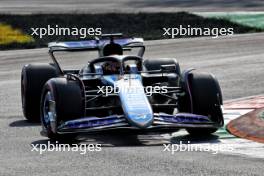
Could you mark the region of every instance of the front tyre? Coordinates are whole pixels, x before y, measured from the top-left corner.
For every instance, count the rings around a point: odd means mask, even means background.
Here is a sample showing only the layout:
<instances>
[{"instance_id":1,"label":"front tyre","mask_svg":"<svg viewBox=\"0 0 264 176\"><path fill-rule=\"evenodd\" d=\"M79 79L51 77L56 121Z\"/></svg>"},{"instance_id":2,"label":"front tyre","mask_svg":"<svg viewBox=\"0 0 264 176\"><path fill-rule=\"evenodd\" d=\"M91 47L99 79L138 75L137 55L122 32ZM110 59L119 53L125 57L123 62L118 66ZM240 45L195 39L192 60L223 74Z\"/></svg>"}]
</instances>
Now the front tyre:
<instances>
[{"instance_id":1,"label":"front tyre","mask_svg":"<svg viewBox=\"0 0 264 176\"><path fill-rule=\"evenodd\" d=\"M189 85L184 84L186 85L184 87L189 86L190 92L188 98L191 98L192 102L192 109L189 109L189 112L196 114L207 116L211 119L210 120L219 126L222 126L224 122L223 117L222 108L221 110L222 100L222 93L218 82L214 76L212 74L195 72L191 72L188 77L188 81ZM188 133L192 135L198 136L202 136L211 134L217 131L218 127L214 127L216 128L191 128L187 129Z\"/></svg>"},{"instance_id":2,"label":"front tyre","mask_svg":"<svg viewBox=\"0 0 264 176\"><path fill-rule=\"evenodd\" d=\"M84 116L84 107L82 95L82 91L77 81L73 80L69 80L65 78L55 78L48 81L45 85L42 92L40 109L41 113L41 122L43 130L48 137L52 140L71 140L75 138L76 134L62 134L64 135L58 133L57 128L60 124L68 120L80 118Z\"/></svg>"}]
</instances>

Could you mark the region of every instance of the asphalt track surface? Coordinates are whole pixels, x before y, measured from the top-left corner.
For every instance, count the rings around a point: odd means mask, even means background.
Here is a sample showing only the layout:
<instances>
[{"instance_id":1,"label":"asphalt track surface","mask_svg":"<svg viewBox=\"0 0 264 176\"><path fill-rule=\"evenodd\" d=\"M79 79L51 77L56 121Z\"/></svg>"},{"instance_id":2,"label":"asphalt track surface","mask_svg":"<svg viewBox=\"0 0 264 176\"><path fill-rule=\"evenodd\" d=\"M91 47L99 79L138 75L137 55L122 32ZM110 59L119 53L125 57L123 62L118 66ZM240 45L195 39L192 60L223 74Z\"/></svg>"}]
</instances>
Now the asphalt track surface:
<instances>
[{"instance_id":1,"label":"asphalt track surface","mask_svg":"<svg viewBox=\"0 0 264 176\"><path fill-rule=\"evenodd\" d=\"M98 143L103 144L102 151L98 152L89 152L84 155L80 155L79 152L46 152L41 155L35 151L31 151L31 144L47 144L48 140L44 137L40 136L39 132L41 128L38 124L32 124L25 121L21 111L20 88L20 74L22 66L28 63L42 62L44 63L49 61L46 48L44 49L0 51L0 156L0 175L121 175L263 175L264 171L263 164L264 158L260 158L238 154L232 154L221 153L214 155L209 152L178 152L173 155L167 152L163 152L162 144L185 138L176 133L169 137L173 140L169 140L163 136L156 135L126 136L122 135L82 136L78 142L83 143ZM176 57L179 61L182 69L193 67L203 71L213 72L219 80L223 91L225 100L264 93L264 80L263 76L264 70L264 54L263 50L264 46L264 33L258 33L219 38L218 39L206 38L183 39L154 41L150 41L146 42L147 47L145 58L168 57ZM87 60L82 60L77 56L66 57L63 64L69 67L73 65L79 67L89 59L95 57L93 54L82 54ZM209 139L199 139L199 142L203 142L218 143L218 136L216 135ZM255 152L253 147L251 152Z\"/></svg>"},{"instance_id":2,"label":"asphalt track surface","mask_svg":"<svg viewBox=\"0 0 264 176\"><path fill-rule=\"evenodd\" d=\"M264 2L261 0L207 0L198 0L200 1L192 0L126 0L61 0L44 0L46 1L38 0L0 0L0 13L17 14L47 13L100 13L113 12L117 13L120 12L124 13L145 12L176 12L180 11L201 12L227 12L234 11L264 11Z\"/></svg>"}]
</instances>

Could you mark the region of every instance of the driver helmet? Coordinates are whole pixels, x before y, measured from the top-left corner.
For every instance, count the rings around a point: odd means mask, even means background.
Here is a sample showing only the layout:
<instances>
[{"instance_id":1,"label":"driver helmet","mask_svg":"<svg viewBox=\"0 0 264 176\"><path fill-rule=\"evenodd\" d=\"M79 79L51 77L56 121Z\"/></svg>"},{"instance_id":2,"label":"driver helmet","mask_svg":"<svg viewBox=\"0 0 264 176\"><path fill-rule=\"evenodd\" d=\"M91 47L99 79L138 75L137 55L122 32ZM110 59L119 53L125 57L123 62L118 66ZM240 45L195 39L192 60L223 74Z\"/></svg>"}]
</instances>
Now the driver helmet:
<instances>
[{"instance_id":1,"label":"driver helmet","mask_svg":"<svg viewBox=\"0 0 264 176\"><path fill-rule=\"evenodd\" d=\"M119 74L120 70L120 63L111 61L110 62L106 62L102 65L103 73L106 74Z\"/></svg>"}]
</instances>

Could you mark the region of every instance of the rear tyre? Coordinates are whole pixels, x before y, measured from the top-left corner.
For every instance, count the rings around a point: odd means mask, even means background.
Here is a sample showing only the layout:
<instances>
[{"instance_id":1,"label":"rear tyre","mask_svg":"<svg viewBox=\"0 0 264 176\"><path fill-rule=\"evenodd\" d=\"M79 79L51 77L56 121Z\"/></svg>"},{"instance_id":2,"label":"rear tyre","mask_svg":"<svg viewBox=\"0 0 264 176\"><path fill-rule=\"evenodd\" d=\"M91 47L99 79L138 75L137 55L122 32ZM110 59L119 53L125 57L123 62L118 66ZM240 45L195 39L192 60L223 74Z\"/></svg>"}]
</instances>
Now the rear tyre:
<instances>
[{"instance_id":1,"label":"rear tyre","mask_svg":"<svg viewBox=\"0 0 264 176\"><path fill-rule=\"evenodd\" d=\"M48 137L52 140L60 140L66 141L74 139L77 136L74 134L57 134L57 127L62 123L68 120L76 119L80 118L84 116L84 106L82 94L82 91L78 82L73 80L69 80L65 78L55 78L49 80L45 85L42 92L40 109L41 113L41 121L42 127Z\"/></svg>"},{"instance_id":2,"label":"rear tyre","mask_svg":"<svg viewBox=\"0 0 264 176\"><path fill-rule=\"evenodd\" d=\"M220 87L218 82L214 76L210 74L206 73L203 73L191 72L188 78L191 94L191 96L193 104L193 113L196 114L208 116L210 119L212 121L220 126L224 125L223 124L223 116L221 107L222 103L222 95ZM186 130L190 133L189 134L197 136L198 135L208 135L213 133L217 131L218 127L214 128L200 128L202 129L192 128ZM190 113L190 108L189 111Z\"/></svg>"},{"instance_id":3,"label":"rear tyre","mask_svg":"<svg viewBox=\"0 0 264 176\"><path fill-rule=\"evenodd\" d=\"M148 80L146 84L145 82L146 85L151 85L154 83L161 83L162 81L162 86L170 86L174 87L178 86L179 80L181 73L180 67L178 61L174 58L160 58L158 59L148 59L144 60L143 67L146 71L160 70L161 69L161 65L175 65L176 70L175 71L176 75L171 74L173 75L166 77L160 77L162 78L152 77L151 76L146 80ZM174 100L168 100L168 98L164 96L157 94L156 94L152 96L150 101L154 104L156 103L161 104L175 104ZM159 112L163 112L169 114L173 114L174 108L160 107L158 108L156 108L155 111Z\"/></svg>"},{"instance_id":4,"label":"rear tyre","mask_svg":"<svg viewBox=\"0 0 264 176\"><path fill-rule=\"evenodd\" d=\"M161 58L157 59L148 59L144 60L144 63L143 64L146 70L150 71L153 70L159 70L161 69L161 65L168 65L175 64L176 68L176 72L179 76L181 74L180 67L178 61L174 58Z\"/></svg>"},{"instance_id":5,"label":"rear tyre","mask_svg":"<svg viewBox=\"0 0 264 176\"><path fill-rule=\"evenodd\" d=\"M24 117L28 120L34 122L39 122L40 120L40 113L39 109L41 93L42 89L44 85L50 78L57 77L58 73L56 69L53 65L49 64L28 64L23 67L21 75L21 92L22 106Z\"/></svg>"}]
</instances>

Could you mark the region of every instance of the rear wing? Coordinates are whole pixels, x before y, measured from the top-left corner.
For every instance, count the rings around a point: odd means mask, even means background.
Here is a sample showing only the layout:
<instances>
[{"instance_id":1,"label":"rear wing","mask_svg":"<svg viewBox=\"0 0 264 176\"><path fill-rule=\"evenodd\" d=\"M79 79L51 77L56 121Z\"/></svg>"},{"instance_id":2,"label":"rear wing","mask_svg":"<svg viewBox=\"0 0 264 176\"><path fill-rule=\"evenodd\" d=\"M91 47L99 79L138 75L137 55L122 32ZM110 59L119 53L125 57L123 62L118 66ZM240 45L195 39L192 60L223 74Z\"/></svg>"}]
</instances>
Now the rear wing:
<instances>
[{"instance_id":1,"label":"rear wing","mask_svg":"<svg viewBox=\"0 0 264 176\"><path fill-rule=\"evenodd\" d=\"M100 39L98 38L91 40L83 41L79 41L59 42L54 42L48 43L49 51L49 53L56 67L57 67L61 74L63 74L63 70L61 68L54 55L54 52L63 51L68 51L72 52L77 51L94 51L98 50L99 56L101 55L101 51L105 45L110 43L113 42L120 45L123 49L124 50L130 50L133 48L139 47L140 49L138 53L138 56L143 57L145 50L144 42L143 38L118 38L114 39L114 37L119 37L123 34L103 34Z\"/></svg>"},{"instance_id":2,"label":"rear wing","mask_svg":"<svg viewBox=\"0 0 264 176\"><path fill-rule=\"evenodd\" d=\"M95 40L79 41L60 42L52 42L48 44L48 46L51 52L58 51L69 51L88 50L100 50L102 47L111 42L111 39L93 39ZM144 44L144 42L143 38L117 38L119 39L114 39L114 43L116 43L120 45L124 48L129 47L144 47L143 42Z\"/></svg>"}]
</instances>

